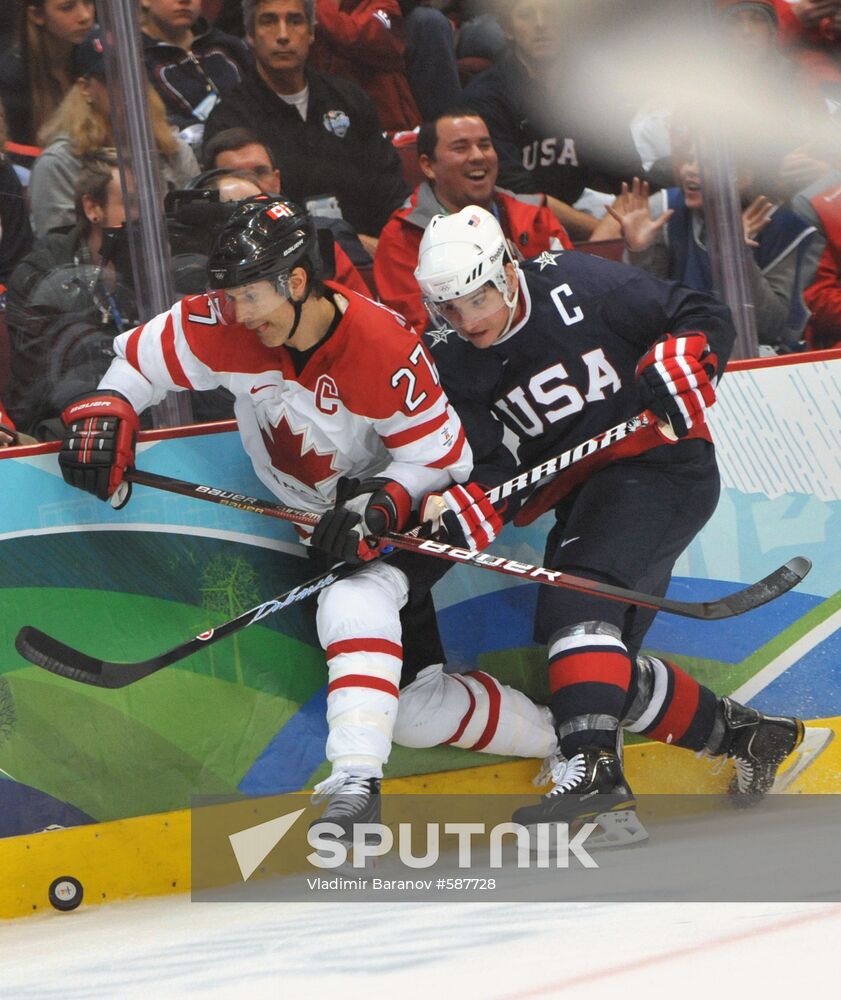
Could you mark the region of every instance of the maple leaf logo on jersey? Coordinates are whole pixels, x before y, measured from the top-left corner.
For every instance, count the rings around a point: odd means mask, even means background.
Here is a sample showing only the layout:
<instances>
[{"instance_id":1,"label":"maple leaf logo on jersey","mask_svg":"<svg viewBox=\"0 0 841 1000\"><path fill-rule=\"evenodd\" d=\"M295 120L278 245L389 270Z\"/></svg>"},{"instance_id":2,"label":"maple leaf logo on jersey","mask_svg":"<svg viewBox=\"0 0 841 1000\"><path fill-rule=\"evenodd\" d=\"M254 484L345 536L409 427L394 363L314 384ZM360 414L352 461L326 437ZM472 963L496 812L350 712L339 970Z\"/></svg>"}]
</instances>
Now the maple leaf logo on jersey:
<instances>
[{"instance_id":1,"label":"maple leaf logo on jersey","mask_svg":"<svg viewBox=\"0 0 841 1000\"><path fill-rule=\"evenodd\" d=\"M277 425L268 428L260 427L260 432L273 466L280 472L285 473L305 485L317 490L325 483L339 474L340 470L334 466L333 461L337 456L334 450L321 451L313 444L307 441L307 427L299 434L290 425L285 414L282 414Z\"/></svg>"},{"instance_id":2,"label":"maple leaf logo on jersey","mask_svg":"<svg viewBox=\"0 0 841 1000\"><path fill-rule=\"evenodd\" d=\"M535 258L535 262L539 264L541 273L547 266L557 266L557 258L561 254L545 251Z\"/></svg>"}]
</instances>

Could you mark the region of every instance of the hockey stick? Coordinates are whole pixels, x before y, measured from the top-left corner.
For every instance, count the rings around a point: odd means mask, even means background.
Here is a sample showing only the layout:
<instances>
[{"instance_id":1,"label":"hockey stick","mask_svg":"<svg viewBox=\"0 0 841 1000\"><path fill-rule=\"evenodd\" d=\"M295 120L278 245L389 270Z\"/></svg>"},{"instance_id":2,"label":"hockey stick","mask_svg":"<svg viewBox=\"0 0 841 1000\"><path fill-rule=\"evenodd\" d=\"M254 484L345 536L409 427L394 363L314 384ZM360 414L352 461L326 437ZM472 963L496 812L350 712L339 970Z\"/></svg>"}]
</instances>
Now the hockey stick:
<instances>
[{"instance_id":1,"label":"hockey stick","mask_svg":"<svg viewBox=\"0 0 841 1000\"><path fill-rule=\"evenodd\" d=\"M485 553L474 553L439 541L419 539L417 529L408 535L388 535L384 540L394 547L441 557L454 562L469 562L486 569L549 585L558 586L696 619L715 620L739 615L769 602L798 584L811 569L810 560L797 556L760 581L736 593L711 602L681 602L642 593ZM340 564L330 572L257 607L232 620L154 658L136 663L113 663L88 656L27 625L17 635L16 648L26 659L63 676L104 687L121 687L180 660L208 644L230 635L270 614L323 589L331 583L363 567ZM132 469L125 478L136 483L312 527L319 521L319 515L248 496ZM650 415L642 414L496 487L489 495L494 501L533 486L547 477L651 424Z\"/></svg>"},{"instance_id":2,"label":"hockey stick","mask_svg":"<svg viewBox=\"0 0 841 1000\"><path fill-rule=\"evenodd\" d=\"M406 534L388 533L381 540L394 548L437 557L548 585L574 590L624 603L637 605L695 619L717 620L743 614L772 600L789 590L802 580L811 569L811 562L803 557L795 557L760 581L721 599L705 602L683 602L622 588L536 565L526 564L487 552L474 552L439 541L418 537L419 529ZM137 470L125 473L132 482L311 527L317 525L321 515L269 501Z\"/></svg>"},{"instance_id":3,"label":"hockey stick","mask_svg":"<svg viewBox=\"0 0 841 1000\"><path fill-rule=\"evenodd\" d=\"M809 559L796 557L756 583L723 598L706 602L681 602L633 591L485 553L474 553L441 542L394 534L384 539L396 547L473 565L549 585L558 586L696 619L717 620L739 615L765 604L789 590L803 579L811 567ZM331 584L367 566L340 563L329 571L163 653L145 661L122 663L97 659L71 647L31 626L22 627L16 638L16 648L24 658L60 676L105 688L120 688L141 679L288 606L321 591ZM173 491L300 523L317 523L318 515L235 495L216 496L189 488L195 485L146 473L133 473L132 480L166 489L176 486ZM210 487L195 487L208 492Z\"/></svg>"},{"instance_id":4,"label":"hockey stick","mask_svg":"<svg viewBox=\"0 0 841 1000\"><path fill-rule=\"evenodd\" d=\"M337 580L360 568L339 564L329 572L250 610L151 659L132 663L119 663L98 659L73 648L32 626L23 626L16 638L16 649L25 659L61 676L101 687L116 688L130 684L182 659L201 649L258 621L267 615L318 592ZM656 433L666 441L669 433L657 430L657 419L646 411L545 462L497 487L489 494L494 502L531 487L595 453L606 449L643 429ZM136 470L126 473L125 480L269 516L314 525L318 520L318 516L247 496ZM417 529L409 536L402 536L403 547L421 544Z\"/></svg>"},{"instance_id":5,"label":"hockey stick","mask_svg":"<svg viewBox=\"0 0 841 1000\"><path fill-rule=\"evenodd\" d=\"M634 417L614 426L487 491L488 498L494 504L513 495L527 491L601 451L607 450L633 435L639 435L642 447L666 443L673 443L677 440L669 425L664 423L647 409ZM208 500L254 513L262 514L313 526L318 523L318 516L246 495L222 490L130 468L124 475L124 482L131 482L191 497ZM284 517L282 510L288 511L290 516ZM302 521L300 515L310 519Z\"/></svg>"},{"instance_id":6,"label":"hockey stick","mask_svg":"<svg viewBox=\"0 0 841 1000\"><path fill-rule=\"evenodd\" d=\"M140 680L273 614L320 592L332 584L362 569L364 565L338 563L329 570L267 601L216 627L212 628L157 656L139 662L115 662L98 659L65 644L32 626L23 626L15 640L16 650L27 660L51 672L69 679L104 688L120 688Z\"/></svg>"}]
</instances>

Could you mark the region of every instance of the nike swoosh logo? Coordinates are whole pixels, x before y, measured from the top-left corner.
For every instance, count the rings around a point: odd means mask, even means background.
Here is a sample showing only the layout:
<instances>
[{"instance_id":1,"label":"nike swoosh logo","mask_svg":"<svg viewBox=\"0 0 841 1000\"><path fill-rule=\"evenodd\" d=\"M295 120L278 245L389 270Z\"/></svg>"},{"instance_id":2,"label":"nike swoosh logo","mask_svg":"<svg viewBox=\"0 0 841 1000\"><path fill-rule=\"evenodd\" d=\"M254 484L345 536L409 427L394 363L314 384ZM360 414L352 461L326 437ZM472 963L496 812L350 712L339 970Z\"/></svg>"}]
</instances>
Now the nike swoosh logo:
<instances>
[{"instance_id":1,"label":"nike swoosh logo","mask_svg":"<svg viewBox=\"0 0 841 1000\"><path fill-rule=\"evenodd\" d=\"M567 545L578 540L579 540L580 536L575 536L568 539L562 540L560 547L562 548Z\"/></svg>"},{"instance_id":2,"label":"nike swoosh logo","mask_svg":"<svg viewBox=\"0 0 841 1000\"><path fill-rule=\"evenodd\" d=\"M250 391L251 395L258 393L264 389L276 387L276 384L272 383L256 387L252 387Z\"/></svg>"}]
</instances>

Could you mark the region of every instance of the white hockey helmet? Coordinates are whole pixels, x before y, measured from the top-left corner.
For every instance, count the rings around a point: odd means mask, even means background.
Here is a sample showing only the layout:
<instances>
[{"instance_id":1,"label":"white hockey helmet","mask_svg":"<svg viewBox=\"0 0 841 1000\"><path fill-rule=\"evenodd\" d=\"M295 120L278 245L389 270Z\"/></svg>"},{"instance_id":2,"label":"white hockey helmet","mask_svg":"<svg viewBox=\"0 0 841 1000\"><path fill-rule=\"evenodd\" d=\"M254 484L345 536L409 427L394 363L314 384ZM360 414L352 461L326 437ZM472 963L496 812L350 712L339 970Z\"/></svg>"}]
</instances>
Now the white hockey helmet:
<instances>
[{"instance_id":1,"label":"white hockey helmet","mask_svg":"<svg viewBox=\"0 0 841 1000\"><path fill-rule=\"evenodd\" d=\"M427 307L434 319L442 318L436 308L439 304L468 295L490 283L499 291L512 314L517 298L517 292L510 293L504 265L509 262L516 266L501 227L494 215L479 206L471 205L452 215L436 215L427 226L420 245L418 265L414 273Z\"/></svg>"}]
</instances>

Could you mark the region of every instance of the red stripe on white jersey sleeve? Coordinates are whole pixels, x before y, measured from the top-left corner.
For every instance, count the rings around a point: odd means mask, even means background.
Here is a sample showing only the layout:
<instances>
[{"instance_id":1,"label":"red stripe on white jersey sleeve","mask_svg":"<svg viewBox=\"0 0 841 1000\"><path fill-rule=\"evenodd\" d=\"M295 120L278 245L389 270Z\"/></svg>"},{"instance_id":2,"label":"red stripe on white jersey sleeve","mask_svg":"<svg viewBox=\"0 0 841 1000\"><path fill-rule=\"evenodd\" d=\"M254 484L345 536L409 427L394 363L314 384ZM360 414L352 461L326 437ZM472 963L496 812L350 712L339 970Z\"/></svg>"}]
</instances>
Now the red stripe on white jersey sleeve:
<instances>
[{"instance_id":1,"label":"red stripe on white jersey sleeve","mask_svg":"<svg viewBox=\"0 0 841 1000\"><path fill-rule=\"evenodd\" d=\"M100 383L100 388L114 389L124 394L138 410L162 399L168 391L188 389L212 389L221 384L218 375L194 355L184 334L184 301L140 326L115 338L114 347L117 358Z\"/></svg>"}]
</instances>

